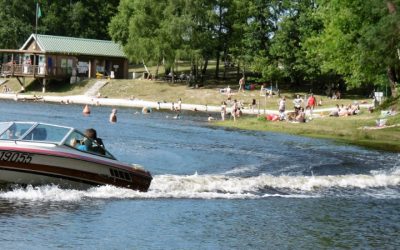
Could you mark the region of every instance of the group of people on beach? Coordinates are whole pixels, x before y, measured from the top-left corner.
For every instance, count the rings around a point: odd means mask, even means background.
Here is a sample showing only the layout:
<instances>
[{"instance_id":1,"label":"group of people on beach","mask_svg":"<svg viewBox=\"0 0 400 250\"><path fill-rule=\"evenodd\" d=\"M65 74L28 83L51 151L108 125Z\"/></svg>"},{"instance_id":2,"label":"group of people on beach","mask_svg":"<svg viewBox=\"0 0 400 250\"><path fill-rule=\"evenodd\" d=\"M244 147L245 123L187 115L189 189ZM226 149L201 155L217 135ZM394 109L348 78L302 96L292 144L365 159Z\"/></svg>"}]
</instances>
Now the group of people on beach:
<instances>
[{"instance_id":1,"label":"group of people on beach","mask_svg":"<svg viewBox=\"0 0 400 250\"><path fill-rule=\"evenodd\" d=\"M237 121L235 120L243 115L242 109L243 111L244 105L244 104L236 99L232 100L231 97L228 97L227 100L222 101L221 104L220 112L221 114L221 120L223 121L225 120L227 115L230 115L230 119L232 119L235 121Z\"/></svg>"},{"instance_id":2,"label":"group of people on beach","mask_svg":"<svg viewBox=\"0 0 400 250\"><path fill-rule=\"evenodd\" d=\"M315 107L322 105L322 100L321 98L317 104L317 98L311 93L302 97L303 96L297 95L293 100L293 111L286 112L286 96L281 96L278 102L278 113L270 114L266 116L266 120L278 121L307 122L306 113L312 117L313 113ZM221 102L220 111L221 120L225 121L228 114L234 121L243 115L244 104L239 100L232 98L232 91L229 85L224 89L219 90L228 97ZM345 107L337 105L336 109L331 112L329 116L345 116L357 114L359 111L359 105L349 105ZM182 100L180 97L177 102L171 102L171 110L177 113L176 117L179 119L182 108ZM117 122L117 109L113 108L108 120L112 123ZM239 81L239 85L238 92L243 91L244 93L244 87L245 79L243 76ZM253 99L249 107L253 112L256 107L256 99ZM87 104L82 112L86 115L90 114L90 110ZM144 107L142 111L143 114L147 114L151 112L151 108ZM208 122L216 119L210 114L208 114ZM158 102L158 109L160 109L161 102ZM198 111L195 107L193 111ZM206 112L207 110L207 104L206 106Z\"/></svg>"},{"instance_id":3,"label":"group of people on beach","mask_svg":"<svg viewBox=\"0 0 400 250\"><path fill-rule=\"evenodd\" d=\"M337 104L335 109L330 112L329 116L338 117L355 115L359 114L360 110L360 107L358 103L353 103L355 104L350 104L346 106L343 104L341 105Z\"/></svg>"},{"instance_id":4,"label":"group of people on beach","mask_svg":"<svg viewBox=\"0 0 400 250\"><path fill-rule=\"evenodd\" d=\"M270 114L266 116L267 120L276 121L283 121L285 120L295 122L306 122L306 110L309 110L310 115L312 116L314 108L317 106L317 101L312 92L309 97L305 101L300 95L296 95L296 99L293 99L293 103L294 111L292 112L286 112L286 96L281 97L278 102L278 107L279 115L275 114ZM318 105L322 105L321 100Z\"/></svg>"}]
</instances>

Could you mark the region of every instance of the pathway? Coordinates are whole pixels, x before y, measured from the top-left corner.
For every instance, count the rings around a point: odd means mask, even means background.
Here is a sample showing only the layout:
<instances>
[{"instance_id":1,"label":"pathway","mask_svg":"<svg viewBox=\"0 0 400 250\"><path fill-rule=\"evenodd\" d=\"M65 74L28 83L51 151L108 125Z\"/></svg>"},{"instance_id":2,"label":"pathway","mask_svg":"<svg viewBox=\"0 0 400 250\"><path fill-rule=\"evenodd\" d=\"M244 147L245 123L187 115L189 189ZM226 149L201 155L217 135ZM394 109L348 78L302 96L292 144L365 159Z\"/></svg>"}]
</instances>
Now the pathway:
<instances>
[{"instance_id":1,"label":"pathway","mask_svg":"<svg viewBox=\"0 0 400 250\"><path fill-rule=\"evenodd\" d=\"M99 80L97 81L96 81L94 85L85 92L84 95L92 97L96 96L98 92L99 92L101 88L105 86L108 82L107 80Z\"/></svg>"},{"instance_id":2,"label":"pathway","mask_svg":"<svg viewBox=\"0 0 400 250\"><path fill-rule=\"evenodd\" d=\"M2 79L4 80L0 80L0 86L4 84L9 80L7 79Z\"/></svg>"}]
</instances>

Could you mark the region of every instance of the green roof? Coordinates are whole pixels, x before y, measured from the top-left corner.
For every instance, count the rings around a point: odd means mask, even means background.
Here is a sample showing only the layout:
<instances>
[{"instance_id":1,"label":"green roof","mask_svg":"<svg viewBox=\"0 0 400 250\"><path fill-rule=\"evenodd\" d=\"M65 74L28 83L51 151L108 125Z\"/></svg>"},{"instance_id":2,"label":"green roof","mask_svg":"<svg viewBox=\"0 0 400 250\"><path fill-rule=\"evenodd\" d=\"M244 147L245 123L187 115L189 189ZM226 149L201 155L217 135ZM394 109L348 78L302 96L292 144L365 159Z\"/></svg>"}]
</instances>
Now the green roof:
<instances>
[{"instance_id":1,"label":"green roof","mask_svg":"<svg viewBox=\"0 0 400 250\"><path fill-rule=\"evenodd\" d=\"M70 54L85 55L103 56L114 57L126 57L120 46L112 41L102 40L87 39L81 38L67 37L37 34L37 38L38 44L40 48L43 52L50 53ZM26 46L30 43L31 39L35 39L36 37L33 33L24 45L23 45L21 49L25 49Z\"/></svg>"}]
</instances>

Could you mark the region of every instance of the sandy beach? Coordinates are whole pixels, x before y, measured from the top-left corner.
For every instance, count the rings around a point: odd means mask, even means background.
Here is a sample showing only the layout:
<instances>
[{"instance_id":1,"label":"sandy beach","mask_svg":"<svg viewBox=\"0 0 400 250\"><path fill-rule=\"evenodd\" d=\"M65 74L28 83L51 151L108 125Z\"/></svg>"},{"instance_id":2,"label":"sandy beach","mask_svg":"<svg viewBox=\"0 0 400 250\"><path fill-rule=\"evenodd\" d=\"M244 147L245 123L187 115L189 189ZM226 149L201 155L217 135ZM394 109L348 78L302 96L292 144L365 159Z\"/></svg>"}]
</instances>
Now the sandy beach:
<instances>
[{"instance_id":1,"label":"sandy beach","mask_svg":"<svg viewBox=\"0 0 400 250\"><path fill-rule=\"evenodd\" d=\"M93 96L85 95L58 96L50 95L39 96L28 94L0 93L0 99L19 101L37 101L53 103L68 104L77 104L99 106L122 107L143 108L145 107L157 110L172 110L177 108L177 103L148 101L139 99L128 99L106 98L98 98ZM217 113L219 113L222 107L218 106L181 103L181 110ZM260 108L250 109L245 107L242 111L245 114L251 115L266 114L279 114L278 110L266 109ZM319 116L320 114L332 111L335 108L331 107L327 108L314 109L313 116ZM364 104L359 106L362 108L367 108L372 105Z\"/></svg>"},{"instance_id":2,"label":"sandy beach","mask_svg":"<svg viewBox=\"0 0 400 250\"><path fill-rule=\"evenodd\" d=\"M106 98L99 98L91 96L85 95L61 96L46 95L40 96L25 94L4 94L0 94L0 99L8 100L21 101L39 101L52 103L71 104L94 105L100 106L123 107L143 108L144 107L161 110L172 110L173 107L178 107L177 103L167 102L159 102L149 101L138 99L128 99ZM208 112L215 113L220 112L220 106L203 105L182 103L181 106L181 110L193 111ZM248 114L258 114L258 109L251 110L249 109L243 109L243 113ZM274 113L278 114L278 110L265 110L266 113ZM265 109L260 109L260 112L263 113Z\"/></svg>"}]
</instances>

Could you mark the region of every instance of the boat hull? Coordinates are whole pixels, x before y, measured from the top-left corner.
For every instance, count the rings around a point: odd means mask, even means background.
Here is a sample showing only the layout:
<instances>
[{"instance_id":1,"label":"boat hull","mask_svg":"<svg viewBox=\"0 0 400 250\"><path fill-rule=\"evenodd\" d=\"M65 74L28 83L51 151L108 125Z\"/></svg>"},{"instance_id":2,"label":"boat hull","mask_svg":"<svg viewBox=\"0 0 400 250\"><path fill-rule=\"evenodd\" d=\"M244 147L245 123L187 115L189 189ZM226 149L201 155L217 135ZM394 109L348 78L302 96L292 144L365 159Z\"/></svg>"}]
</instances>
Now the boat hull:
<instances>
[{"instance_id":1,"label":"boat hull","mask_svg":"<svg viewBox=\"0 0 400 250\"><path fill-rule=\"evenodd\" d=\"M45 149L21 147L0 147L0 182L5 183L11 183L25 185L41 185L52 184L57 185L63 188L84 189L95 186L104 185L112 185L142 191L147 191L150 185L152 178L149 172L109 159L103 159L95 156L91 157L66 151L61 151Z\"/></svg>"}]
</instances>

